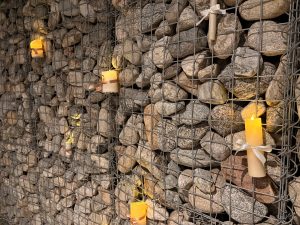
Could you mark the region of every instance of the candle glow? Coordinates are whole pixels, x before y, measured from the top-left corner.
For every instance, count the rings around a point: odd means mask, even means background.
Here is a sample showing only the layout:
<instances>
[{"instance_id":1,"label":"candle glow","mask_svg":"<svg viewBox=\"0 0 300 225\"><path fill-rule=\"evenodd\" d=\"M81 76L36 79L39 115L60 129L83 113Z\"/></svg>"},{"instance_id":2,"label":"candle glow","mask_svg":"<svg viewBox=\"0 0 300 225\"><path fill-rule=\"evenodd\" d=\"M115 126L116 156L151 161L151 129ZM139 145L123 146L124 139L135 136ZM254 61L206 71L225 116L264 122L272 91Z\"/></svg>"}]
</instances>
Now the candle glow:
<instances>
[{"instance_id":1,"label":"candle glow","mask_svg":"<svg viewBox=\"0 0 300 225\"><path fill-rule=\"evenodd\" d=\"M130 203L130 219L135 222L136 225L146 225L146 218L148 205L144 202L143 201L141 202L134 202Z\"/></svg>"},{"instance_id":2,"label":"candle glow","mask_svg":"<svg viewBox=\"0 0 300 225\"><path fill-rule=\"evenodd\" d=\"M107 71L103 71L102 74L102 86L103 84L102 91L104 93L118 93L119 89L118 78L118 71L114 70L111 70Z\"/></svg>"},{"instance_id":3,"label":"candle glow","mask_svg":"<svg viewBox=\"0 0 300 225\"><path fill-rule=\"evenodd\" d=\"M37 39L32 41L31 40L30 46L31 50L31 54L33 58L40 58L44 57L44 52L43 43L42 39Z\"/></svg>"}]
</instances>

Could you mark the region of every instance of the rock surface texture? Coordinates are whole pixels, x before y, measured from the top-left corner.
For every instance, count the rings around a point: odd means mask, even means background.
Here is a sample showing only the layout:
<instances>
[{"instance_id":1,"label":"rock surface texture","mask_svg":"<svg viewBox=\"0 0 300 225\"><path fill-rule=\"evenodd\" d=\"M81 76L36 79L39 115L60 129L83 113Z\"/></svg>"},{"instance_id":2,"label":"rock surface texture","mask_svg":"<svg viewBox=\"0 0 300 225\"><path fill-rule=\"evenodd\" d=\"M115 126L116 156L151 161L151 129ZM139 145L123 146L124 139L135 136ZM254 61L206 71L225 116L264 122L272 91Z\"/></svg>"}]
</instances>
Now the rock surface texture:
<instances>
[{"instance_id":1,"label":"rock surface texture","mask_svg":"<svg viewBox=\"0 0 300 225\"><path fill-rule=\"evenodd\" d=\"M226 14L216 14L216 37L213 42L207 37L209 22L206 14L210 8L210 0L59 0L5 0L0 2L0 213L12 225L118 225L129 225L130 203L144 200L148 207L146 215L148 225L257 224L281 224L276 208L279 201L287 199L279 185L291 174L285 172L287 166L280 163L288 161L284 154L294 154L286 147L287 137L297 135L287 135L285 125L287 109L286 95L295 89L286 89L285 82L291 85L290 66L288 47L288 13L290 1L278 0L226 0L218 2ZM267 176L263 178L251 178L248 173L246 152L238 152L238 141L246 142L244 121L254 116L262 118L264 144L272 146L274 152L266 154L266 164ZM119 93L101 93L102 72L115 69L118 73ZM298 177L289 181L289 195L296 213L300 217L300 189ZM37 38L43 39L44 58L31 58L30 41ZM298 103L300 84L299 78L294 93ZM115 85L103 81L103 85Z\"/></svg>"}]
</instances>

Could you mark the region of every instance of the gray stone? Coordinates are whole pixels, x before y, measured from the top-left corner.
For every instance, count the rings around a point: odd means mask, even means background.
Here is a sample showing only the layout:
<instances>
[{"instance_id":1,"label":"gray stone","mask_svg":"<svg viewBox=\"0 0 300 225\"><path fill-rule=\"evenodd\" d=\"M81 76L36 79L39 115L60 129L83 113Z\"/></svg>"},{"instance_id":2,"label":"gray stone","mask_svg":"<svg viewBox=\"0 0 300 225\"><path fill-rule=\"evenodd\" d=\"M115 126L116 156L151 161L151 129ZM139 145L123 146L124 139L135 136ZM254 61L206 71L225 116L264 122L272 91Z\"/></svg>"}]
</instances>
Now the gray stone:
<instances>
[{"instance_id":1,"label":"gray stone","mask_svg":"<svg viewBox=\"0 0 300 225\"><path fill-rule=\"evenodd\" d=\"M209 194L210 193L214 193L216 190L216 188L214 184L215 182L212 176L212 171L205 170L200 168L198 168L194 170L194 183L196 187L200 189L203 193Z\"/></svg>"},{"instance_id":2,"label":"gray stone","mask_svg":"<svg viewBox=\"0 0 300 225\"><path fill-rule=\"evenodd\" d=\"M141 51L137 45L136 43L131 40L128 39L124 41L123 48L123 54L124 58L128 60L128 61L134 65L138 65L137 66L141 65L142 56L142 52Z\"/></svg>"},{"instance_id":3,"label":"gray stone","mask_svg":"<svg viewBox=\"0 0 300 225\"><path fill-rule=\"evenodd\" d=\"M263 65L262 70L259 76L261 78L257 81L257 77L250 78L246 78L238 77L234 75L233 65L231 64L227 65L225 69L222 71L218 77L218 80L223 83L225 87L228 91L233 93L238 99L250 99L257 95L257 94L260 95L266 92L268 87L274 76L276 69L274 65L268 62L264 62ZM258 82L259 82L259 87L257 87L257 83Z\"/></svg>"},{"instance_id":4,"label":"gray stone","mask_svg":"<svg viewBox=\"0 0 300 225\"><path fill-rule=\"evenodd\" d=\"M191 6L187 6L181 13L178 20L176 31L179 32L190 29L196 26L196 24L199 20L199 18L192 7Z\"/></svg>"},{"instance_id":5,"label":"gray stone","mask_svg":"<svg viewBox=\"0 0 300 225\"><path fill-rule=\"evenodd\" d=\"M208 129L208 127L204 125L198 125L198 126L190 128L191 127L183 126L178 128L177 133L177 144L179 148L184 149L193 149L199 146L199 141L205 134Z\"/></svg>"},{"instance_id":6,"label":"gray stone","mask_svg":"<svg viewBox=\"0 0 300 225\"><path fill-rule=\"evenodd\" d=\"M187 5L188 4L188 0L172 0L172 1L167 10L165 14L165 17L169 24L175 24L177 21L181 13Z\"/></svg>"},{"instance_id":7,"label":"gray stone","mask_svg":"<svg viewBox=\"0 0 300 225\"><path fill-rule=\"evenodd\" d=\"M157 69L153 61L153 51L148 51L142 55L142 71L139 77L136 81L136 82L139 87L143 87L149 85L151 77L156 73Z\"/></svg>"},{"instance_id":8,"label":"gray stone","mask_svg":"<svg viewBox=\"0 0 300 225\"><path fill-rule=\"evenodd\" d=\"M156 103L155 104L155 108L159 114L161 114L163 116L169 116L181 110L185 107L185 103L182 101L176 102L160 101Z\"/></svg>"},{"instance_id":9,"label":"gray stone","mask_svg":"<svg viewBox=\"0 0 300 225\"><path fill-rule=\"evenodd\" d=\"M88 72L93 70L94 67L96 62L95 61L95 60L91 58L88 58L82 61L82 69L84 72Z\"/></svg>"},{"instance_id":10,"label":"gray stone","mask_svg":"<svg viewBox=\"0 0 300 225\"><path fill-rule=\"evenodd\" d=\"M156 3L158 4L152 3L148 3L150 4L145 5L143 9L142 10L142 14L143 16L141 22L141 29L143 33L149 32L154 29L158 27L160 23L163 19L164 12L166 11L166 5L163 3Z\"/></svg>"},{"instance_id":11,"label":"gray stone","mask_svg":"<svg viewBox=\"0 0 300 225\"><path fill-rule=\"evenodd\" d=\"M245 77L252 77L259 73L261 69L263 64L263 60L259 52L258 52L247 47L237 47L235 57L231 58L234 62L234 71L235 75Z\"/></svg>"},{"instance_id":12,"label":"gray stone","mask_svg":"<svg viewBox=\"0 0 300 225\"><path fill-rule=\"evenodd\" d=\"M74 211L77 211L86 214L90 214L91 212L91 199L89 198L85 198L87 199L83 199L82 201L75 205Z\"/></svg>"},{"instance_id":13,"label":"gray stone","mask_svg":"<svg viewBox=\"0 0 300 225\"><path fill-rule=\"evenodd\" d=\"M63 54L62 51L56 50L53 55L52 62L52 67L54 71L60 70L61 69L68 65L67 59L66 58Z\"/></svg>"},{"instance_id":14,"label":"gray stone","mask_svg":"<svg viewBox=\"0 0 300 225\"><path fill-rule=\"evenodd\" d=\"M224 212L224 209L222 205L221 199L222 193L221 195L221 190L218 188L215 192L207 194L203 192L195 185L194 185L190 188L189 193L189 203L198 211L206 213L211 213L215 214Z\"/></svg>"},{"instance_id":15,"label":"gray stone","mask_svg":"<svg viewBox=\"0 0 300 225\"><path fill-rule=\"evenodd\" d=\"M172 150L170 156L172 160L180 165L181 165L193 168L203 168L211 166L215 166L216 164L215 162L211 161L211 159L210 155L206 153L206 151L202 149L192 150L185 150L177 148L177 149Z\"/></svg>"},{"instance_id":16,"label":"gray stone","mask_svg":"<svg viewBox=\"0 0 300 225\"><path fill-rule=\"evenodd\" d=\"M244 123L241 116L241 107L235 104L227 103L229 104L220 105L216 106L211 112L211 127L216 131L223 137L231 133L232 132L236 132L241 131L244 127Z\"/></svg>"},{"instance_id":17,"label":"gray stone","mask_svg":"<svg viewBox=\"0 0 300 225\"><path fill-rule=\"evenodd\" d=\"M221 59L225 59L231 56L238 45L242 28L241 24L238 18L235 14L226 14L225 16L221 18L218 24L217 28L217 32L216 39L215 43L209 43L210 47L210 48L213 52L215 56Z\"/></svg>"},{"instance_id":18,"label":"gray stone","mask_svg":"<svg viewBox=\"0 0 300 225\"><path fill-rule=\"evenodd\" d=\"M133 37L141 34L141 16L142 10L140 6L133 6L128 9L126 15L121 14L117 19L115 24L116 28L115 33L116 33L116 37L119 42L123 42L125 39Z\"/></svg>"},{"instance_id":19,"label":"gray stone","mask_svg":"<svg viewBox=\"0 0 300 225\"><path fill-rule=\"evenodd\" d=\"M183 31L171 37L169 43L169 51L173 58L183 58L187 56L192 55L200 51L201 50L206 48L207 44L207 39L206 35L203 30L199 29L201 28L196 27L188 30L187 31ZM197 37L196 41L195 37Z\"/></svg>"},{"instance_id":20,"label":"gray stone","mask_svg":"<svg viewBox=\"0 0 300 225\"><path fill-rule=\"evenodd\" d=\"M120 132L119 139L122 144L127 146L136 144L139 142L140 138L138 131L136 128L136 123L133 116L131 116L128 120L122 131Z\"/></svg>"},{"instance_id":21,"label":"gray stone","mask_svg":"<svg viewBox=\"0 0 300 225\"><path fill-rule=\"evenodd\" d=\"M157 39L159 39L163 38L165 36L170 36L174 34L173 28L170 26L167 20L165 20L161 22L159 26L156 30L155 33L155 37L156 35Z\"/></svg>"},{"instance_id":22,"label":"gray stone","mask_svg":"<svg viewBox=\"0 0 300 225\"><path fill-rule=\"evenodd\" d=\"M284 97L284 92L285 88L284 83L286 78L285 77L287 74L287 57L286 55L282 57L279 65L272 80L269 85L266 91L265 97L267 105L272 106L274 106L282 101ZM297 101L298 103L299 94L299 90L298 86L299 82L298 83L299 79L297 81L297 86L295 89L295 93Z\"/></svg>"},{"instance_id":23,"label":"gray stone","mask_svg":"<svg viewBox=\"0 0 300 225\"><path fill-rule=\"evenodd\" d=\"M79 6L80 14L88 20L86 21L92 22L90 23L94 23L96 20L96 14L94 10L94 7L90 4L89 3L89 2L85 0L81 0L79 3Z\"/></svg>"},{"instance_id":24,"label":"gray stone","mask_svg":"<svg viewBox=\"0 0 300 225\"><path fill-rule=\"evenodd\" d=\"M81 87L83 84L83 73L79 71L70 71L68 74L67 78L67 82L72 85L79 87Z\"/></svg>"},{"instance_id":25,"label":"gray stone","mask_svg":"<svg viewBox=\"0 0 300 225\"><path fill-rule=\"evenodd\" d=\"M153 200L147 199L146 202L147 206L148 204L147 217L148 219L152 219L158 221L165 221L169 218L169 214L167 210L158 203L154 202Z\"/></svg>"},{"instance_id":26,"label":"gray stone","mask_svg":"<svg viewBox=\"0 0 300 225\"><path fill-rule=\"evenodd\" d=\"M289 182L288 192L292 202L293 202L294 209L298 217L300 214L300 198L298 194L300 190L300 177L296 177L295 179Z\"/></svg>"},{"instance_id":27,"label":"gray stone","mask_svg":"<svg viewBox=\"0 0 300 225\"><path fill-rule=\"evenodd\" d=\"M261 23L259 22L254 23L249 29L247 39L249 47L261 52L263 55L270 56L274 56L281 55L285 53L287 49L287 37L288 35L287 30L287 26L284 24L279 24L273 21L268 21L266 20Z\"/></svg>"},{"instance_id":28,"label":"gray stone","mask_svg":"<svg viewBox=\"0 0 300 225\"><path fill-rule=\"evenodd\" d=\"M118 156L117 167L120 172L122 173L126 173L131 172L136 163L135 156L137 149L135 146L129 146L125 148L119 148L118 152L117 150Z\"/></svg>"},{"instance_id":29,"label":"gray stone","mask_svg":"<svg viewBox=\"0 0 300 225\"><path fill-rule=\"evenodd\" d=\"M197 100L191 100L186 107L185 111L179 113L172 117L172 119L180 124L191 125L195 125L200 123L203 121L207 121L210 110L209 109L206 105Z\"/></svg>"},{"instance_id":30,"label":"gray stone","mask_svg":"<svg viewBox=\"0 0 300 225\"><path fill-rule=\"evenodd\" d=\"M183 59L181 63L181 66L186 75L191 78L196 77L197 77L199 70L204 69L208 62L208 56L207 51L203 51L203 52L196 54L192 56L188 56L188 57Z\"/></svg>"},{"instance_id":31,"label":"gray stone","mask_svg":"<svg viewBox=\"0 0 300 225\"><path fill-rule=\"evenodd\" d=\"M257 223L261 221L267 214L268 212L268 208L263 204L257 201L253 201L252 197L249 196L240 190L232 186L226 185L222 191L222 203L226 212L231 216L231 218L241 223ZM252 213L253 211L254 209L254 214Z\"/></svg>"},{"instance_id":32,"label":"gray stone","mask_svg":"<svg viewBox=\"0 0 300 225\"><path fill-rule=\"evenodd\" d=\"M122 96L122 100L124 100L124 102L121 102L120 105L126 112L131 112L133 107L134 109L136 104L138 109L140 109L141 105L143 107L150 103L149 102L149 101L147 92L140 89L122 88L120 90L120 96Z\"/></svg>"},{"instance_id":33,"label":"gray stone","mask_svg":"<svg viewBox=\"0 0 300 225\"><path fill-rule=\"evenodd\" d=\"M102 108L101 107L99 114L99 118L97 126L97 130L102 136L107 137L112 137L114 134L115 126L113 122L114 121L112 111L111 113L108 109Z\"/></svg>"},{"instance_id":34,"label":"gray stone","mask_svg":"<svg viewBox=\"0 0 300 225\"><path fill-rule=\"evenodd\" d=\"M283 103L280 103L275 106L271 106L267 108L266 113L266 130L271 133L274 133L279 130L282 129L283 121L284 106Z\"/></svg>"},{"instance_id":35,"label":"gray stone","mask_svg":"<svg viewBox=\"0 0 300 225\"><path fill-rule=\"evenodd\" d=\"M103 153L103 151L106 151L102 149L105 148L107 143L107 139L103 137L100 135L94 135L96 136L92 136L89 142L88 144L87 142L87 150L91 153Z\"/></svg>"},{"instance_id":36,"label":"gray stone","mask_svg":"<svg viewBox=\"0 0 300 225\"><path fill-rule=\"evenodd\" d=\"M171 82L166 82L162 84L162 89L163 99L173 102L176 102L187 99L188 95L187 92L186 92L175 84Z\"/></svg>"},{"instance_id":37,"label":"gray stone","mask_svg":"<svg viewBox=\"0 0 300 225\"><path fill-rule=\"evenodd\" d=\"M47 124L50 124L51 123L53 118L54 118L54 112L50 107L46 106L40 106L38 110L39 114L39 116L40 120Z\"/></svg>"},{"instance_id":38,"label":"gray stone","mask_svg":"<svg viewBox=\"0 0 300 225\"><path fill-rule=\"evenodd\" d=\"M155 42L151 48L152 48L152 58L153 62L157 67L162 69L167 67L171 65L173 61L173 58L169 51L168 46L170 39L170 37L166 36Z\"/></svg>"},{"instance_id":39,"label":"gray stone","mask_svg":"<svg viewBox=\"0 0 300 225\"><path fill-rule=\"evenodd\" d=\"M274 2L270 2L266 0L263 0L261 3L260 0L248 0L244 2L239 6L239 12L242 18L249 21L258 20L262 19L262 20L275 18L289 11L289 1L282 0ZM261 10L262 7L262 12Z\"/></svg>"},{"instance_id":40,"label":"gray stone","mask_svg":"<svg viewBox=\"0 0 300 225\"><path fill-rule=\"evenodd\" d=\"M162 74L162 78L163 80L167 80L176 76L177 75L179 75L181 71L181 67L180 67L179 63L175 63L168 67L164 69L164 70Z\"/></svg>"},{"instance_id":41,"label":"gray stone","mask_svg":"<svg viewBox=\"0 0 300 225\"><path fill-rule=\"evenodd\" d=\"M76 44L80 42L82 37L81 31L80 33L78 30L74 29L72 30L71 30L67 33L64 35L64 37L62 41L62 47L64 48L75 45Z\"/></svg>"},{"instance_id":42,"label":"gray stone","mask_svg":"<svg viewBox=\"0 0 300 225\"><path fill-rule=\"evenodd\" d=\"M218 76L220 69L218 64L213 64L211 65L210 65L204 68L199 70L197 76L198 74L198 78L200 82L205 82L210 80Z\"/></svg>"},{"instance_id":43,"label":"gray stone","mask_svg":"<svg viewBox=\"0 0 300 225\"><path fill-rule=\"evenodd\" d=\"M201 140L200 143L201 145L205 150L208 153L215 159L219 161L222 161L226 159L231 153L231 151L226 142L225 139L218 134L214 132L210 131L209 130Z\"/></svg>"},{"instance_id":44,"label":"gray stone","mask_svg":"<svg viewBox=\"0 0 300 225\"><path fill-rule=\"evenodd\" d=\"M174 81L182 88L188 92L195 96L198 96L198 92L199 82L196 80L190 80L184 72L182 71L178 76L174 78Z\"/></svg>"},{"instance_id":45,"label":"gray stone","mask_svg":"<svg viewBox=\"0 0 300 225\"><path fill-rule=\"evenodd\" d=\"M163 181L159 181L158 183L162 189L167 190L172 189L176 187L177 187L177 178L175 176L171 175L167 175Z\"/></svg>"},{"instance_id":46,"label":"gray stone","mask_svg":"<svg viewBox=\"0 0 300 225\"><path fill-rule=\"evenodd\" d=\"M180 173L180 169L178 165L173 161L171 160L168 164L167 169L167 173L176 177L178 177L179 173Z\"/></svg>"},{"instance_id":47,"label":"gray stone","mask_svg":"<svg viewBox=\"0 0 300 225\"><path fill-rule=\"evenodd\" d=\"M193 170L188 169L184 169L180 174L178 178L178 188L179 192L184 199L184 200L188 202L188 191L192 186L194 183L194 177Z\"/></svg>"},{"instance_id":48,"label":"gray stone","mask_svg":"<svg viewBox=\"0 0 300 225\"><path fill-rule=\"evenodd\" d=\"M76 16L80 14L78 6L73 3L75 1L69 0L64 0L59 2L59 11L63 13L66 16Z\"/></svg>"},{"instance_id":49,"label":"gray stone","mask_svg":"<svg viewBox=\"0 0 300 225\"><path fill-rule=\"evenodd\" d=\"M127 87L129 87L135 84L137 77L138 79L139 73L139 68L133 65L129 65L121 71L119 75L119 79L120 85Z\"/></svg>"},{"instance_id":50,"label":"gray stone","mask_svg":"<svg viewBox=\"0 0 300 225\"><path fill-rule=\"evenodd\" d=\"M202 102L210 104L223 104L227 101L228 97L227 91L226 90L223 84L217 81L208 81L198 86L198 99Z\"/></svg>"},{"instance_id":51,"label":"gray stone","mask_svg":"<svg viewBox=\"0 0 300 225\"><path fill-rule=\"evenodd\" d=\"M208 0L188 0L191 6L192 6L199 16L203 14L201 14L202 11L210 8L210 1Z\"/></svg>"},{"instance_id":52,"label":"gray stone","mask_svg":"<svg viewBox=\"0 0 300 225\"><path fill-rule=\"evenodd\" d=\"M156 154L151 148L147 142L144 142L140 141L138 145L138 148L136 154L136 159L139 164L143 167L144 167L157 179L163 179L165 176L166 163L164 158L163 157Z\"/></svg>"}]
</instances>

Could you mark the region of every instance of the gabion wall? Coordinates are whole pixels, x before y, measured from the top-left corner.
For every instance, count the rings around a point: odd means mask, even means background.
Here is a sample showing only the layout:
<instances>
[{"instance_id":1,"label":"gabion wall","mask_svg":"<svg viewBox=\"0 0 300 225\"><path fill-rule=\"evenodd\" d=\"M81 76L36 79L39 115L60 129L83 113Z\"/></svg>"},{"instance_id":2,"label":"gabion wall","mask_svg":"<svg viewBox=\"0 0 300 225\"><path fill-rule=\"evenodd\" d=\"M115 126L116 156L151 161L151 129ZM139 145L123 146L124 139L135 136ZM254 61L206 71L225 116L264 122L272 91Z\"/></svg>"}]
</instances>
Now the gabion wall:
<instances>
[{"instance_id":1,"label":"gabion wall","mask_svg":"<svg viewBox=\"0 0 300 225\"><path fill-rule=\"evenodd\" d=\"M129 206L132 201L144 200L148 205L147 218L148 224L186 225L227 224L288 224L299 223L300 188L297 167L298 138L298 83L299 6L297 1L272 0L219 1L221 9L226 9L225 15L217 15L217 34L215 43L207 43L208 20L202 18L210 7L210 0L115 0L111 1L89 0L29 0L25 1L5 1L0 4L0 95L1 142L0 165L0 209L1 217L11 224L62 224L66 225L129 224ZM268 175L264 178L251 178L247 172L246 151L237 152L236 140L240 139L245 141L244 120L253 115L261 117L264 125L264 144L273 146L273 152L267 154L266 168ZM101 72L112 69L119 70L120 94L104 94L98 91ZM29 44L38 34L45 38L45 57L41 59L31 59Z\"/></svg>"}]
</instances>

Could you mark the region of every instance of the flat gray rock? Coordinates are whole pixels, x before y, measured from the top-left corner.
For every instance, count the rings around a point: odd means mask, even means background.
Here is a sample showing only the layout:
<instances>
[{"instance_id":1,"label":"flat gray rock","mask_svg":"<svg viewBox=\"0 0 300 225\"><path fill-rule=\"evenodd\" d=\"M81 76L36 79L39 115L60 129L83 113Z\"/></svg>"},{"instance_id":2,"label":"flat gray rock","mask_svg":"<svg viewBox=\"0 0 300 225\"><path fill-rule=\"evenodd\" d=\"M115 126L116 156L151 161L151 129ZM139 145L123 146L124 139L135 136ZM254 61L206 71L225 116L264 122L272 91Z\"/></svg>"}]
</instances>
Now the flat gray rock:
<instances>
[{"instance_id":1,"label":"flat gray rock","mask_svg":"<svg viewBox=\"0 0 300 225\"><path fill-rule=\"evenodd\" d=\"M242 18L249 21L258 20L263 19L261 20L271 19L275 18L289 11L289 1L284 0L274 1L276 2L271 2L267 0L263 0L262 2L259 0L248 0L244 2L239 6L239 12ZM261 13L261 9L262 7L262 11Z\"/></svg>"},{"instance_id":2,"label":"flat gray rock","mask_svg":"<svg viewBox=\"0 0 300 225\"><path fill-rule=\"evenodd\" d=\"M225 87L228 91L233 93L238 99L250 99L256 96L258 92L259 95L264 94L267 90L274 76L276 69L276 67L272 64L268 62L264 62L263 65L262 70L259 76L261 78L257 81L257 77L250 78L240 77L234 75L234 71L233 66L232 64L227 65L223 71L219 74L218 79ZM257 82L258 82L260 82L259 83L259 87L257 87Z\"/></svg>"},{"instance_id":3,"label":"flat gray rock","mask_svg":"<svg viewBox=\"0 0 300 225\"><path fill-rule=\"evenodd\" d=\"M219 161L222 161L229 157L229 156L231 152L230 148L228 147L226 142L224 138L218 134L214 132L210 131L209 130L201 140L200 143L201 145L206 151L208 153L215 159Z\"/></svg>"},{"instance_id":4,"label":"flat gray rock","mask_svg":"<svg viewBox=\"0 0 300 225\"><path fill-rule=\"evenodd\" d=\"M172 119L180 124L191 125L195 125L200 123L203 121L207 121L210 110L209 107L197 100L191 100L186 106L186 107L185 111L179 113L172 117Z\"/></svg>"},{"instance_id":5,"label":"flat gray rock","mask_svg":"<svg viewBox=\"0 0 300 225\"><path fill-rule=\"evenodd\" d=\"M225 16L221 18L217 26L217 34L215 43L212 46L209 42L211 51L213 51L214 56L215 56L221 59L225 59L231 56L238 45L240 38L242 26L238 18L233 14L226 14Z\"/></svg>"},{"instance_id":6,"label":"flat gray rock","mask_svg":"<svg viewBox=\"0 0 300 225\"><path fill-rule=\"evenodd\" d=\"M235 75L245 77L252 77L254 76L261 71L263 63L263 60L259 52L258 52L247 47L237 47L235 57L232 57L232 61L234 61L233 66L234 64L234 71Z\"/></svg>"},{"instance_id":7,"label":"flat gray rock","mask_svg":"<svg viewBox=\"0 0 300 225\"><path fill-rule=\"evenodd\" d=\"M240 114L242 109L241 107L235 104L227 103L229 104L219 105L213 108L211 112L211 127L219 134L224 137L232 132L235 133L233 132L241 131L244 127L244 123Z\"/></svg>"},{"instance_id":8,"label":"flat gray rock","mask_svg":"<svg viewBox=\"0 0 300 225\"><path fill-rule=\"evenodd\" d=\"M263 204L257 201L253 201L252 197L249 196L240 190L232 186L227 185L223 188L222 193L222 204L225 210L230 216L233 219L239 222L240 223L250 223L248 224L256 223L260 222L267 214L268 212L268 208Z\"/></svg>"},{"instance_id":9,"label":"flat gray rock","mask_svg":"<svg viewBox=\"0 0 300 225\"><path fill-rule=\"evenodd\" d=\"M207 44L207 39L206 35L203 30L199 29L201 28L196 27L185 31L183 31L171 37L169 43L169 50L173 58L183 58L198 52L201 50L206 48Z\"/></svg>"},{"instance_id":10,"label":"flat gray rock","mask_svg":"<svg viewBox=\"0 0 300 225\"><path fill-rule=\"evenodd\" d=\"M217 165L213 160L212 162L211 157L207 154L205 150L201 149L193 150L185 150L177 148L173 150L172 149L170 156L173 161L181 165L193 168L203 168L211 166L209 165L213 166Z\"/></svg>"},{"instance_id":11,"label":"flat gray rock","mask_svg":"<svg viewBox=\"0 0 300 225\"><path fill-rule=\"evenodd\" d=\"M254 23L249 29L248 33L247 40L249 47L261 52L264 56L273 56L282 55L286 52L287 48L287 39L288 35L287 30L287 25L283 24L279 24L273 21L264 20L262 23L258 22Z\"/></svg>"},{"instance_id":12,"label":"flat gray rock","mask_svg":"<svg viewBox=\"0 0 300 225\"><path fill-rule=\"evenodd\" d=\"M163 3L149 3L142 9L142 13L141 28L142 32L149 32L152 30L153 30L158 27L160 23L163 19L164 13L166 10L166 5Z\"/></svg>"}]
</instances>

